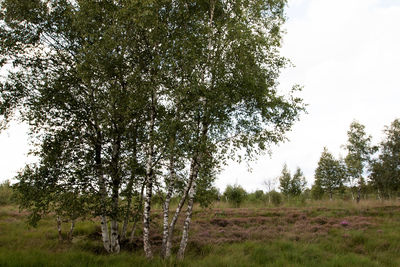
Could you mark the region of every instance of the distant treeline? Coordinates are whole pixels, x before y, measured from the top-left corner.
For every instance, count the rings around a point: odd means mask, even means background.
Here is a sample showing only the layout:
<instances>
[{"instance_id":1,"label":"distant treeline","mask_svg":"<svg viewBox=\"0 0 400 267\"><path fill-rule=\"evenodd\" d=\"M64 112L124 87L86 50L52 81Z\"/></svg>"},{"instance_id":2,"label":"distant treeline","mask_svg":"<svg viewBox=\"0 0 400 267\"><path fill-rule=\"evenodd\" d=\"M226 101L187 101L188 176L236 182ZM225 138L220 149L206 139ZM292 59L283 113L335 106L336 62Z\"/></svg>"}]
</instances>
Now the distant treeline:
<instances>
[{"instance_id":1,"label":"distant treeline","mask_svg":"<svg viewBox=\"0 0 400 267\"><path fill-rule=\"evenodd\" d=\"M386 199L399 197L400 189L400 119L395 119L390 126L385 127L384 131L385 135L382 141L377 145L371 144L372 137L365 132L365 126L356 121L352 122L347 133L348 140L344 147L347 153L345 157L336 159L325 146L315 171L314 182L310 189L306 187L306 180L300 168L292 176L285 163L280 176L276 178L263 181L267 191L259 190L251 193L246 192L240 185L228 186L223 194L218 194L215 198L230 202L234 206L238 206L245 201L268 201L278 205L283 201L298 201L303 202L308 199L319 200L325 198L331 199L336 198L359 201L363 199L371 198ZM274 190L279 182L279 193Z\"/></svg>"}]
</instances>

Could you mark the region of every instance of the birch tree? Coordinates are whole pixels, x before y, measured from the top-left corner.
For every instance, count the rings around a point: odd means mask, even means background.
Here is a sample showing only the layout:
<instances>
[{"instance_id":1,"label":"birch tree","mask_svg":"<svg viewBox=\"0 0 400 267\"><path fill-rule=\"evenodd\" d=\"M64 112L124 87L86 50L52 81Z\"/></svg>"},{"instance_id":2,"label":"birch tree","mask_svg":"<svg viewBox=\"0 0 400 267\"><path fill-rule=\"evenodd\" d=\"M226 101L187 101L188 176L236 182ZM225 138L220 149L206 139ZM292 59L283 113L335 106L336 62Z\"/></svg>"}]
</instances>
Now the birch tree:
<instances>
[{"instance_id":1,"label":"birch tree","mask_svg":"<svg viewBox=\"0 0 400 267\"><path fill-rule=\"evenodd\" d=\"M171 239L176 220L187 197L188 203L178 255L178 258L183 258L187 242L193 206L193 200L196 189L196 180L206 157L218 157L226 154L227 148L231 147L239 149L244 148L249 159L258 152L268 149L268 145L284 140L284 134L296 119L303 107L300 99L291 96L287 98L278 94L276 90L276 79L280 68L284 67L286 61L278 55L277 47L281 37L279 29L284 20L283 15L284 2L268 3L261 1L251 1L250 8L244 7L243 3L227 1L210 1L201 4L196 2L184 6L189 10L190 18L198 19L205 28L207 35L198 41L198 47L196 43L190 42L192 48L202 47L202 54L190 53L198 56L191 63L199 66L193 69L198 71L198 79L189 81L189 87L194 93L189 100L193 108L195 120L191 124L187 121L187 125L193 125L194 145L189 148L189 154L191 158L189 173L184 193L167 231L166 222L164 220L164 232L168 235L166 243L166 252L162 252L167 258L170 254ZM222 156L220 163L224 161Z\"/></svg>"},{"instance_id":2,"label":"birch tree","mask_svg":"<svg viewBox=\"0 0 400 267\"><path fill-rule=\"evenodd\" d=\"M395 195L399 191L400 187L400 120L396 119L389 125L391 126L386 126L384 130L385 136L381 143L379 147L379 154L377 159L372 162L370 179L373 185L378 191L379 197L389 198Z\"/></svg>"},{"instance_id":3,"label":"birch tree","mask_svg":"<svg viewBox=\"0 0 400 267\"><path fill-rule=\"evenodd\" d=\"M162 256L170 257L175 226L183 207L187 204L178 257L183 259L188 240L194 201L199 177L220 169L228 157L240 151L246 159L252 159L271 145L285 140L285 135L304 108L301 99L294 96L297 86L287 95L278 94L277 79L287 60L279 55L285 1L167 1L131 1L5 0L1 7L1 64L14 66L2 84L0 111L6 122L18 109L25 121L29 122L38 147L42 147L46 138L55 138L62 131L64 135L63 150L73 155L55 169L39 167L41 171L62 170L72 167L74 180L64 180L65 174L55 176L57 186L71 184L83 189L78 194L88 196L88 206L93 217L100 216L103 246L109 253L120 252L119 222L123 221L122 237L126 237L133 190L139 194L138 212L143 203L143 240L146 257L153 257L150 236L151 203L155 185L163 185L166 195L163 207L163 231ZM169 218L170 197L180 191L181 197L173 217ZM126 206L121 204L121 192L126 199ZM36 172L27 172L35 180Z\"/></svg>"},{"instance_id":4,"label":"birch tree","mask_svg":"<svg viewBox=\"0 0 400 267\"><path fill-rule=\"evenodd\" d=\"M325 192L329 194L330 201L333 199L333 193L342 187L344 182L346 178L346 171L344 163L340 162L341 161L335 159L332 154L328 151L326 147L325 147L321 155L318 165L317 169L315 171L315 184L321 188Z\"/></svg>"},{"instance_id":5,"label":"birch tree","mask_svg":"<svg viewBox=\"0 0 400 267\"><path fill-rule=\"evenodd\" d=\"M116 3L83 1L10 1L2 2L2 23L1 27L2 41L1 45L3 62L14 65L2 86L1 99L2 115L9 117L15 109L24 106L20 111L24 120L28 121L39 146L45 136L50 136L61 129L65 132L68 140L80 140L79 146L69 146L75 155L80 155L81 163L79 171L83 173L75 183L94 189L87 192L100 201L92 202L92 216L100 216L103 242L106 251L118 253L120 248L118 235L119 207L119 195L126 180L126 172L121 171L127 161L125 157L131 154L123 151L128 148L125 142L129 126L134 119L132 109L143 110L147 101L146 95L138 92L146 89L138 65L145 64L146 58L137 61L138 32L123 30L131 25L119 23L125 13ZM108 216L111 220L111 227L109 230Z\"/></svg>"},{"instance_id":6,"label":"birch tree","mask_svg":"<svg viewBox=\"0 0 400 267\"><path fill-rule=\"evenodd\" d=\"M345 158L345 162L347 167L348 173L353 198L354 200L354 188L357 187L357 202L359 202L361 197L361 189L365 181L363 174L374 150L371 144L372 137L367 135L365 131L365 126L355 121L353 121L350 126L349 130L347 133L348 137L348 141L345 147L347 151L347 155Z\"/></svg>"}]
</instances>

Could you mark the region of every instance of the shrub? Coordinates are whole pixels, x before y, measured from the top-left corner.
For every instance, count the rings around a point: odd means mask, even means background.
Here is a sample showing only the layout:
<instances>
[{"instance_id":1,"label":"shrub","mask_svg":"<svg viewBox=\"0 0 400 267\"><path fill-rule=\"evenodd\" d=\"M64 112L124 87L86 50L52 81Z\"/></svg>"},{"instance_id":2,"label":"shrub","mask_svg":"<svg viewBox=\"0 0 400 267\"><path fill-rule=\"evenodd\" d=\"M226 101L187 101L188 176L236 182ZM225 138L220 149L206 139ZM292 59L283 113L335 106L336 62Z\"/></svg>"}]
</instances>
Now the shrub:
<instances>
[{"instance_id":1,"label":"shrub","mask_svg":"<svg viewBox=\"0 0 400 267\"><path fill-rule=\"evenodd\" d=\"M228 185L226 189L225 190L224 195L227 201L233 205L233 206L238 207L241 205L246 198L247 194L245 190L240 186L238 185L233 185L235 186Z\"/></svg>"},{"instance_id":2,"label":"shrub","mask_svg":"<svg viewBox=\"0 0 400 267\"><path fill-rule=\"evenodd\" d=\"M1 184L0 185L0 205L5 205L10 204L12 203L13 193L12 187L10 186L10 182L7 180Z\"/></svg>"},{"instance_id":3,"label":"shrub","mask_svg":"<svg viewBox=\"0 0 400 267\"><path fill-rule=\"evenodd\" d=\"M313 185L311 189L311 195L312 199L317 200L321 200L324 194L324 192L322 188L320 187L318 183L317 183Z\"/></svg>"},{"instance_id":4,"label":"shrub","mask_svg":"<svg viewBox=\"0 0 400 267\"><path fill-rule=\"evenodd\" d=\"M255 192L251 193L250 192L247 196L247 200L250 202L254 202L255 203L260 202L264 202L266 201L264 193L262 190L256 190Z\"/></svg>"},{"instance_id":5,"label":"shrub","mask_svg":"<svg viewBox=\"0 0 400 267\"><path fill-rule=\"evenodd\" d=\"M271 202L274 204L272 205L279 206L282 202L282 198L281 194L275 191L273 191L269 192L269 193L271 197Z\"/></svg>"}]
</instances>

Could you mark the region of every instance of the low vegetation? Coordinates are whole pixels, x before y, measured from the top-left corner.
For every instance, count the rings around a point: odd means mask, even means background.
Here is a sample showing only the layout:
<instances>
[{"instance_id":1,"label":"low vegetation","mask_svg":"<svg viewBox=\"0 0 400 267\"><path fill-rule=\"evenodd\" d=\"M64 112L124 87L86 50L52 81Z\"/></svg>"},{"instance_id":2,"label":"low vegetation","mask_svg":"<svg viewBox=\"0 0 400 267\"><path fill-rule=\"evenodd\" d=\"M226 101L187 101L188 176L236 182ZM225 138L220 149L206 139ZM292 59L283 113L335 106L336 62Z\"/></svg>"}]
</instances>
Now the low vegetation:
<instances>
[{"instance_id":1,"label":"low vegetation","mask_svg":"<svg viewBox=\"0 0 400 267\"><path fill-rule=\"evenodd\" d=\"M7 266L226 266L351 266L400 266L400 206L397 200L388 201L366 200L359 203L337 199L332 201L327 200L319 201L307 200L303 205L299 202L283 203L281 207L256 202L246 201L241 208L231 208L231 204L223 201L215 202L212 208L202 208L197 204L194 210L191 235L184 261L178 261L173 257L166 260L156 257L150 261L146 259L143 250L142 234L137 233L134 241L130 244L122 244L122 252L117 255L109 255L104 251L100 238L101 230L97 219L76 222L73 241L59 241L54 216L48 216L39 222L36 228L30 227L26 222L28 213L19 211L15 205L4 205L0 207L0 266ZM161 249L162 210L158 209L153 214L151 226L151 242L156 252ZM65 238L70 224L63 223L63 234ZM177 223L183 224L183 219Z\"/></svg>"}]
</instances>

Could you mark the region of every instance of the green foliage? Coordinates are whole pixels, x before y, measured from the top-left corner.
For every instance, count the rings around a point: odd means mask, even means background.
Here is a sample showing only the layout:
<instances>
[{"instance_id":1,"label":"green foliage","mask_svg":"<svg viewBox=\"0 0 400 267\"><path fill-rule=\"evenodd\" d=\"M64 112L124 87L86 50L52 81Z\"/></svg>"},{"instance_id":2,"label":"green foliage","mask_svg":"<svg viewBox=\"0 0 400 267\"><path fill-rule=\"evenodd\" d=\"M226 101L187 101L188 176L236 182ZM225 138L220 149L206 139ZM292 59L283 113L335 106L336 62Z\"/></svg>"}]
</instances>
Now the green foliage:
<instances>
[{"instance_id":1,"label":"green foliage","mask_svg":"<svg viewBox=\"0 0 400 267\"><path fill-rule=\"evenodd\" d=\"M282 203L282 197L280 193L275 191L274 189L273 191L269 192L269 193L271 197L271 201L273 205L278 206Z\"/></svg>"},{"instance_id":2,"label":"green foliage","mask_svg":"<svg viewBox=\"0 0 400 267\"><path fill-rule=\"evenodd\" d=\"M299 167L296 170L296 171L291 180L290 185L290 194L293 196L300 196L305 189L307 183L302 171L301 170Z\"/></svg>"},{"instance_id":3,"label":"green foliage","mask_svg":"<svg viewBox=\"0 0 400 267\"><path fill-rule=\"evenodd\" d=\"M265 203L267 200L267 195L261 190L257 190L255 191L247 194L247 201L255 203L261 203L265 204Z\"/></svg>"},{"instance_id":4,"label":"green foliage","mask_svg":"<svg viewBox=\"0 0 400 267\"><path fill-rule=\"evenodd\" d=\"M247 196L247 192L239 185L233 185L235 186L228 185L225 190L223 195L229 203L235 207L238 207L243 203Z\"/></svg>"},{"instance_id":5,"label":"green foliage","mask_svg":"<svg viewBox=\"0 0 400 267\"><path fill-rule=\"evenodd\" d=\"M321 186L319 178L318 181L317 179L311 189L311 197L315 200L321 200L324 194L324 190Z\"/></svg>"},{"instance_id":6,"label":"green foliage","mask_svg":"<svg viewBox=\"0 0 400 267\"><path fill-rule=\"evenodd\" d=\"M367 135L365 131L365 126L355 121L353 121L350 126L348 133L347 131L348 139L346 146L347 154L345 158L345 162L347 169L349 183L352 190L357 187L359 188L359 194L363 188L364 184L364 180L363 175L365 169L370 160L372 154L374 153L375 149L371 144L372 137Z\"/></svg>"},{"instance_id":7,"label":"green foliage","mask_svg":"<svg viewBox=\"0 0 400 267\"><path fill-rule=\"evenodd\" d=\"M210 207L215 202L220 200L220 196L221 196L219 189L213 186L212 187L206 188L205 187L205 191L202 187L201 190L197 190L195 200L199 202L201 207L206 208Z\"/></svg>"},{"instance_id":8,"label":"green foliage","mask_svg":"<svg viewBox=\"0 0 400 267\"><path fill-rule=\"evenodd\" d=\"M114 222L121 221L122 207L120 197L129 198L146 180L150 198L153 188L160 192L153 194L153 204L162 204L168 192L179 192L183 183L198 179L199 189L197 200L206 207L216 190L209 190L214 172L239 149L246 152L245 159L251 159L274 144L281 142L305 108L301 99L294 95L301 87L295 85L287 95L279 94L277 80L282 68L288 65L288 60L279 55L286 1L104 1L49 1L7 0L1 2L0 23L0 66L13 66L1 82L0 101L0 115L6 122L15 114L21 114L21 119L30 125L30 133L35 143L34 153L39 159L38 163L26 167L16 187L20 206L30 211L32 224L36 224L45 215L54 212L58 215L72 219L86 215L95 218L100 215L111 218ZM247 193L234 187L231 201L238 207ZM194 171L189 180L185 176L192 161ZM171 176L164 173L168 165Z\"/></svg>"},{"instance_id":9,"label":"green foliage","mask_svg":"<svg viewBox=\"0 0 400 267\"><path fill-rule=\"evenodd\" d=\"M292 183L291 182L292 178L289 170L288 169L286 164L284 164L281 174L281 175L279 178L280 185L280 189L283 195L288 196L290 195L291 191L291 187Z\"/></svg>"},{"instance_id":10,"label":"green foliage","mask_svg":"<svg viewBox=\"0 0 400 267\"><path fill-rule=\"evenodd\" d=\"M337 191L343 187L343 183L346 178L346 169L344 164L340 161L335 159L331 153L325 147L319 160L317 169L315 171L315 185L316 183L318 188L319 186L326 194L327 192L332 200L333 192ZM315 190L319 190L319 188Z\"/></svg>"},{"instance_id":11,"label":"green foliage","mask_svg":"<svg viewBox=\"0 0 400 267\"><path fill-rule=\"evenodd\" d=\"M380 195L387 198L391 196L400 190L400 120L397 119L392 122L390 126L385 128L384 132L386 135L384 139L381 143L379 148L380 152L378 159L374 160L371 167L371 173L370 177L371 181L375 188L379 190Z\"/></svg>"},{"instance_id":12,"label":"green foliage","mask_svg":"<svg viewBox=\"0 0 400 267\"><path fill-rule=\"evenodd\" d=\"M283 195L287 196L287 197L291 196L296 197L300 195L305 190L306 182L305 178L300 168L298 166L295 173L292 178L292 176L289 171L286 164L285 164L282 170L281 176L279 177L280 185L280 189Z\"/></svg>"},{"instance_id":13,"label":"green foliage","mask_svg":"<svg viewBox=\"0 0 400 267\"><path fill-rule=\"evenodd\" d=\"M13 189L12 188L9 181L7 180L0 184L0 205L8 205L13 203L14 201Z\"/></svg>"}]
</instances>

